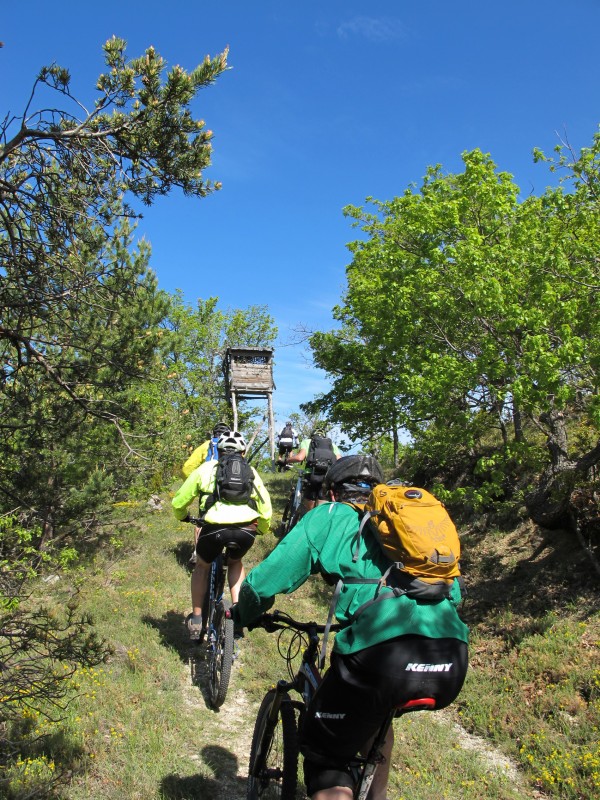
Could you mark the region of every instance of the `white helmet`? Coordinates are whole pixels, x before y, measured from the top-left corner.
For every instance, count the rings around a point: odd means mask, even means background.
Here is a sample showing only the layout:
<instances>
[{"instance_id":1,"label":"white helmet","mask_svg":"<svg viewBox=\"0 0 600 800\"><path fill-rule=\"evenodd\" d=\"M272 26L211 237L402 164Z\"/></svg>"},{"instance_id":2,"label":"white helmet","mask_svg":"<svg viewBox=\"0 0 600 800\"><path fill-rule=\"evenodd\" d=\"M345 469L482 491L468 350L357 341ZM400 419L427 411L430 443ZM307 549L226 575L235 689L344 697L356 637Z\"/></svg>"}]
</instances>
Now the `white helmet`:
<instances>
[{"instance_id":1,"label":"white helmet","mask_svg":"<svg viewBox=\"0 0 600 800\"><path fill-rule=\"evenodd\" d=\"M230 431L229 432L221 434L217 442L217 450L220 452L246 452L247 446L244 437L239 431Z\"/></svg>"}]
</instances>

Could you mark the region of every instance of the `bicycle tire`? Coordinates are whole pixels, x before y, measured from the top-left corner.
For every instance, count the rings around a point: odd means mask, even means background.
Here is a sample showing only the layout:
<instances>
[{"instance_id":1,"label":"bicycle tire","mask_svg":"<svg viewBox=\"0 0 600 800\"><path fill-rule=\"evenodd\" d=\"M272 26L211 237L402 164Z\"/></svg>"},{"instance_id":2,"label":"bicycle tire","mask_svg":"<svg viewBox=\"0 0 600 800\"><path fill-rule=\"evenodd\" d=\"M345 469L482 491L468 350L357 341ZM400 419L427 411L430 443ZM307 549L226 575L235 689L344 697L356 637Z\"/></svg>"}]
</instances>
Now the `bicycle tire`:
<instances>
[{"instance_id":1,"label":"bicycle tire","mask_svg":"<svg viewBox=\"0 0 600 800\"><path fill-rule=\"evenodd\" d=\"M281 539L296 525L300 518L301 512L302 494L298 490L296 483L292 488L282 516L281 531Z\"/></svg>"},{"instance_id":2,"label":"bicycle tire","mask_svg":"<svg viewBox=\"0 0 600 800\"><path fill-rule=\"evenodd\" d=\"M263 699L256 718L251 747L247 791L247 800L295 800L297 784L298 754L298 737L295 713L288 694L283 695L274 730L269 732L267 722L276 690L270 690ZM262 753L264 758L262 767L257 761L262 760Z\"/></svg>"},{"instance_id":3,"label":"bicycle tire","mask_svg":"<svg viewBox=\"0 0 600 800\"><path fill-rule=\"evenodd\" d=\"M209 670L209 695L211 706L217 710L224 703L229 685L233 661L234 643L234 625L233 620L225 616L225 610L222 604L215 612L215 639L211 646Z\"/></svg>"},{"instance_id":4,"label":"bicycle tire","mask_svg":"<svg viewBox=\"0 0 600 800\"><path fill-rule=\"evenodd\" d=\"M291 510L292 510L295 492L294 486L290 491L289 495L286 502L282 515L282 526L286 523L290 515Z\"/></svg>"},{"instance_id":5,"label":"bicycle tire","mask_svg":"<svg viewBox=\"0 0 600 800\"><path fill-rule=\"evenodd\" d=\"M300 503L295 509L290 519L289 527L287 532L289 532L299 521L301 517L302 513L302 507Z\"/></svg>"}]
</instances>

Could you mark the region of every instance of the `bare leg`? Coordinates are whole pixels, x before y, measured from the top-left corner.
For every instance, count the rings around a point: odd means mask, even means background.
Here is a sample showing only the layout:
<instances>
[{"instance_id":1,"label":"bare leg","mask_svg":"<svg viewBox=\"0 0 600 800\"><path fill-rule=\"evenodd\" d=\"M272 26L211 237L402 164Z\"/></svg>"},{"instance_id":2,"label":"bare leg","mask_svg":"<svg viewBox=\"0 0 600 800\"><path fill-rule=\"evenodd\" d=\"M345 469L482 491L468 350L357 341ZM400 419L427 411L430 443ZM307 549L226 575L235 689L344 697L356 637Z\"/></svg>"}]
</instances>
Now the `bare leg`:
<instances>
[{"instance_id":1,"label":"bare leg","mask_svg":"<svg viewBox=\"0 0 600 800\"><path fill-rule=\"evenodd\" d=\"M378 766L375 772L368 796L368 800L386 800L392 752L394 741L394 730L392 724L388 731L382 750L383 761ZM369 741L365 747L365 755L373 742Z\"/></svg>"},{"instance_id":2,"label":"bare leg","mask_svg":"<svg viewBox=\"0 0 600 800\"><path fill-rule=\"evenodd\" d=\"M346 787L332 787L332 788L319 791L311 796L311 800L352 800L353 796L352 790Z\"/></svg>"},{"instance_id":3,"label":"bare leg","mask_svg":"<svg viewBox=\"0 0 600 800\"><path fill-rule=\"evenodd\" d=\"M386 800L387 796L387 790L393 745L394 741L394 734L393 727L390 727L382 750L382 754L384 758L383 762L379 764L375 773L368 796L368 800ZM352 800L353 796L353 792L347 787L333 787L328 789L319 791L312 796L311 800ZM366 755L372 744L372 740L365 745L363 753Z\"/></svg>"},{"instance_id":4,"label":"bare leg","mask_svg":"<svg viewBox=\"0 0 600 800\"><path fill-rule=\"evenodd\" d=\"M241 585L245 577L245 571L241 560L232 561L231 558L228 562L228 579L232 603L237 603L239 599L239 593Z\"/></svg>"},{"instance_id":5,"label":"bare leg","mask_svg":"<svg viewBox=\"0 0 600 800\"><path fill-rule=\"evenodd\" d=\"M199 616L202 612L202 605L206 591L208 576L210 565L198 557L197 563L191 575L191 596L194 616Z\"/></svg>"}]
</instances>

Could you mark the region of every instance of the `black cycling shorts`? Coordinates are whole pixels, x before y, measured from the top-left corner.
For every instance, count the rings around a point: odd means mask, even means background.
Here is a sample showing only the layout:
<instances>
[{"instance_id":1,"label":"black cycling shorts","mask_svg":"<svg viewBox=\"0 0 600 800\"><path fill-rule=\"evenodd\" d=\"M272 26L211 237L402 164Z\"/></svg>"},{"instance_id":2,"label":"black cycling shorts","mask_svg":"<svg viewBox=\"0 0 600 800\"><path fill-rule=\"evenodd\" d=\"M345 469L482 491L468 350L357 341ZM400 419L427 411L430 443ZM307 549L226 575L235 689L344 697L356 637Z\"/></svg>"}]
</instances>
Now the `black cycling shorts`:
<instances>
[{"instance_id":1,"label":"black cycling shorts","mask_svg":"<svg viewBox=\"0 0 600 800\"><path fill-rule=\"evenodd\" d=\"M325 475L311 475L307 474L304 478L302 492L304 499L314 501L322 499L322 483Z\"/></svg>"},{"instance_id":2,"label":"black cycling shorts","mask_svg":"<svg viewBox=\"0 0 600 800\"><path fill-rule=\"evenodd\" d=\"M349 655L332 654L331 665L309 707L300 735L300 749L304 756L304 773L308 797L323 789L341 786L353 789L353 782L347 765L377 731L391 709L412 699L431 697L435 699L437 710L448 705L459 695L467 672L468 658L467 644L455 639L434 639L408 634Z\"/></svg>"},{"instance_id":3,"label":"black cycling shorts","mask_svg":"<svg viewBox=\"0 0 600 800\"><path fill-rule=\"evenodd\" d=\"M196 545L196 551L199 557L206 563L211 563L225 548L228 558L234 561L241 559L248 551L254 543L256 534L256 524L249 523L243 527L230 525L226 526L214 524L205 524L201 529Z\"/></svg>"}]
</instances>

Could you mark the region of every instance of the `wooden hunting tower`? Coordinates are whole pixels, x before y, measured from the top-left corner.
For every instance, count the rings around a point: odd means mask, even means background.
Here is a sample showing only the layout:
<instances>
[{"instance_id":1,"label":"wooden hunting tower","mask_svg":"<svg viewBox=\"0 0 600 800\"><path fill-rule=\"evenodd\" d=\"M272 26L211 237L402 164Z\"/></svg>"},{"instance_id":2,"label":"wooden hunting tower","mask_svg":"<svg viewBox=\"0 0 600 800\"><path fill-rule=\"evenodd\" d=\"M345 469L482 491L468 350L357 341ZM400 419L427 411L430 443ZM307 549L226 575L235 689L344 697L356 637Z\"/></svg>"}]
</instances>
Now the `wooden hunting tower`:
<instances>
[{"instance_id":1,"label":"wooden hunting tower","mask_svg":"<svg viewBox=\"0 0 600 800\"><path fill-rule=\"evenodd\" d=\"M223 365L227 400L232 406L233 411L234 429L238 428L238 418L237 405L239 400L253 400L263 398L267 400L268 408L269 440L271 460L274 460L274 443L275 439L272 394L275 387L273 379L273 348L248 347L244 348L227 348Z\"/></svg>"}]
</instances>

